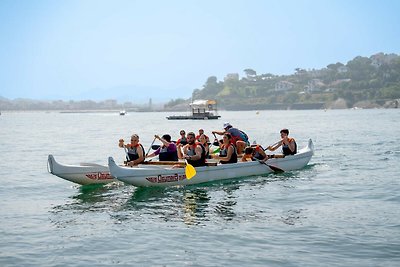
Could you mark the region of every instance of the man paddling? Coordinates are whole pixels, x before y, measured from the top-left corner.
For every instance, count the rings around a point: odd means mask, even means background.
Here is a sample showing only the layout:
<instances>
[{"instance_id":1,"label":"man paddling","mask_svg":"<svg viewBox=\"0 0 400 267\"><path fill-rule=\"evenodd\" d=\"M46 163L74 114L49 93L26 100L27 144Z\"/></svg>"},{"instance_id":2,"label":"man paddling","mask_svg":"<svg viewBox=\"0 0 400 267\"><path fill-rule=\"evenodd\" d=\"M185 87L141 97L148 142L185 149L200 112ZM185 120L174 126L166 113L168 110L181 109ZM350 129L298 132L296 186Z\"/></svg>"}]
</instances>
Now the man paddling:
<instances>
[{"instance_id":1,"label":"man paddling","mask_svg":"<svg viewBox=\"0 0 400 267\"><path fill-rule=\"evenodd\" d=\"M231 141L234 146L235 144L235 146L237 150L237 154L242 154L246 146L246 145L250 145L247 135L242 131L238 129L233 127L229 122L227 122L223 124L224 131L212 131L213 134L224 135L225 133L229 133L231 135L232 139Z\"/></svg>"},{"instance_id":2,"label":"man paddling","mask_svg":"<svg viewBox=\"0 0 400 267\"><path fill-rule=\"evenodd\" d=\"M206 151L204 146L200 143L196 143L196 138L194 133L190 131L187 135L187 139L188 143L183 148L183 155L181 152L177 152L181 159L182 158L187 160L188 164L192 165L194 167L205 166L206 164ZM181 146L180 145L178 151L180 151Z\"/></svg>"},{"instance_id":3,"label":"man paddling","mask_svg":"<svg viewBox=\"0 0 400 267\"><path fill-rule=\"evenodd\" d=\"M297 144L294 138L291 138L287 135L289 135L289 130L287 129L282 129L280 132L281 138L282 139L275 144L276 145L268 146L267 148L268 150L273 151L282 146L282 152L285 156L288 155L295 155L297 152Z\"/></svg>"},{"instance_id":4,"label":"man paddling","mask_svg":"<svg viewBox=\"0 0 400 267\"><path fill-rule=\"evenodd\" d=\"M144 162L145 158L145 152L143 147L139 142L139 137L136 133L131 136L131 143L129 144L124 145L124 140L122 139L119 140L119 147L126 149L127 157L127 165L130 166L134 166Z\"/></svg>"}]
</instances>

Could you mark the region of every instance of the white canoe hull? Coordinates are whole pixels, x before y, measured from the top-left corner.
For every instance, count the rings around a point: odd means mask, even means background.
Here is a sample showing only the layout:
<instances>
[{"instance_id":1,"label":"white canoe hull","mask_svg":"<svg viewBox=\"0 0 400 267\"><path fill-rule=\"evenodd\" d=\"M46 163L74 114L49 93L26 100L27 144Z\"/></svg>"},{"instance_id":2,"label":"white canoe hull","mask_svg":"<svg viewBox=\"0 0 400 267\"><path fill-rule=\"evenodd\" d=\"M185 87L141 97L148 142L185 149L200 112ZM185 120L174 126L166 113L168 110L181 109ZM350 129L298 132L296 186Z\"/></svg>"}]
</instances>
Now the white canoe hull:
<instances>
[{"instance_id":1,"label":"white canoe hull","mask_svg":"<svg viewBox=\"0 0 400 267\"><path fill-rule=\"evenodd\" d=\"M117 165L112 157L109 157L108 166L112 176L125 183L137 186L164 186L189 185L242 177L260 175L265 175L274 171L269 167L257 161L247 162L241 162L234 164L220 164L216 166L212 166L196 167L197 174L192 179L186 179L184 168L174 168L162 166L147 166L144 168L140 166L136 167L122 167ZM314 152L314 147L310 138L307 146L299 151L296 155L288 156L284 158L275 158L269 159L266 163L271 166L276 167L284 171L298 170L306 166L310 160Z\"/></svg>"},{"instance_id":2,"label":"white canoe hull","mask_svg":"<svg viewBox=\"0 0 400 267\"><path fill-rule=\"evenodd\" d=\"M64 179L81 185L98 184L104 184L112 182L117 180L110 174L108 166L106 165L90 164L90 163L82 165L67 165L59 163L56 161L53 155L48 155L48 171L54 175Z\"/></svg>"}]
</instances>

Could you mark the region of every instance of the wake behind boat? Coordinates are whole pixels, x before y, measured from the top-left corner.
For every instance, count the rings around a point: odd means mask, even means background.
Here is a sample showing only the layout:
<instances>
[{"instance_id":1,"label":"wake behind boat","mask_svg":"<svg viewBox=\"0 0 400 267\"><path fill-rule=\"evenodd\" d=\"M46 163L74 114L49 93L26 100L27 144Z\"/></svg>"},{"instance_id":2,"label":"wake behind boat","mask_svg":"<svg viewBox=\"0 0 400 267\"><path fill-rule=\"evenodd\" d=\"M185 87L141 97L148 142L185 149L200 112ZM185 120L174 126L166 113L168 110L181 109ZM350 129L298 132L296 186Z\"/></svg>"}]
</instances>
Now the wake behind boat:
<instances>
[{"instance_id":1,"label":"wake behind boat","mask_svg":"<svg viewBox=\"0 0 400 267\"><path fill-rule=\"evenodd\" d=\"M144 168L140 165L136 167L122 167L117 165L112 157L109 157L108 164L111 175L122 182L136 186L165 186L188 185L204 183L214 181L230 179L249 176L264 175L272 172L278 170L288 171L301 169L307 165L311 158L314 152L314 146L310 138L306 147L300 150L297 154L284 157L285 158L274 158L270 159L264 164L258 161L244 162L240 162L232 164L219 164L215 166L196 167L197 174L192 179L186 179L185 168L176 168L161 166L147 166Z\"/></svg>"}]
</instances>

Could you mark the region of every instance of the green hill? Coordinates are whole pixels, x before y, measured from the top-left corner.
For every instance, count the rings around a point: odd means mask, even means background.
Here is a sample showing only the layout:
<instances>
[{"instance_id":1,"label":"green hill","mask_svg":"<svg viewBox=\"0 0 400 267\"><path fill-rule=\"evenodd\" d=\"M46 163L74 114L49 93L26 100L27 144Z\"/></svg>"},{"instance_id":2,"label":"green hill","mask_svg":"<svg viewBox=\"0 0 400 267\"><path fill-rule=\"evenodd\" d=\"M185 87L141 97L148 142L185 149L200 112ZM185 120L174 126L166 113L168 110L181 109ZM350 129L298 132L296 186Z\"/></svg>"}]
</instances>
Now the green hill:
<instances>
[{"instance_id":1,"label":"green hill","mask_svg":"<svg viewBox=\"0 0 400 267\"><path fill-rule=\"evenodd\" d=\"M294 73L290 75L258 74L254 69L244 69L244 77L240 78L238 73L227 74L222 81L218 81L217 77L213 76L208 78L202 88L193 90L193 99L216 99L220 107L227 109L239 110L246 109L271 109L306 108L336 108L340 102L340 107L354 107L360 105L364 107L393 106L400 97L400 55L379 53L368 57L358 56L344 64L339 62L329 65L325 68L308 70L300 68L296 68ZM170 107L174 105L175 99L165 106Z\"/></svg>"}]
</instances>

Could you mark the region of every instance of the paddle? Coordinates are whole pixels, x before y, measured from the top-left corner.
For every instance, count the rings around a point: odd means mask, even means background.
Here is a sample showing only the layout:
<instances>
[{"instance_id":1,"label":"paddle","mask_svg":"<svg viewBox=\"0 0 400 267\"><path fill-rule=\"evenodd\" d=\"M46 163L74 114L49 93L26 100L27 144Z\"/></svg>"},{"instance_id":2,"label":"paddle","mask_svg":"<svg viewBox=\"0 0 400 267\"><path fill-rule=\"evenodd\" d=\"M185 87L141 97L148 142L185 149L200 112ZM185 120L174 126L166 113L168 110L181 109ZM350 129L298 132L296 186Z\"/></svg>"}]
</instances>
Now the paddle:
<instances>
[{"instance_id":1,"label":"paddle","mask_svg":"<svg viewBox=\"0 0 400 267\"><path fill-rule=\"evenodd\" d=\"M186 165L185 168L185 173L186 177L188 180L195 176L196 175L196 171L194 167L190 164L188 163L186 159L185 160Z\"/></svg>"},{"instance_id":2,"label":"paddle","mask_svg":"<svg viewBox=\"0 0 400 267\"><path fill-rule=\"evenodd\" d=\"M156 150L161 146L159 145L153 145L152 144L151 149Z\"/></svg>"},{"instance_id":3,"label":"paddle","mask_svg":"<svg viewBox=\"0 0 400 267\"><path fill-rule=\"evenodd\" d=\"M281 169L278 167L268 164L265 162L261 160L258 160L259 163L264 164L270 168L270 169L276 173L283 173L284 171L285 170Z\"/></svg>"},{"instance_id":4,"label":"paddle","mask_svg":"<svg viewBox=\"0 0 400 267\"><path fill-rule=\"evenodd\" d=\"M150 150L153 146L154 143L156 139L156 137L155 137L152 142L146 154L145 155L146 158ZM155 150L158 149L157 147Z\"/></svg>"},{"instance_id":5,"label":"paddle","mask_svg":"<svg viewBox=\"0 0 400 267\"><path fill-rule=\"evenodd\" d=\"M282 141L278 141L276 142L275 143L268 146L264 149L263 147L263 149L264 151L268 149L268 147L272 147L276 145L280 142Z\"/></svg>"},{"instance_id":6,"label":"paddle","mask_svg":"<svg viewBox=\"0 0 400 267\"><path fill-rule=\"evenodd\" d=\"M123 147L126 155L126 159L127 159L126 163L124 161L124 164L126 164L130 161L130 159L127 148L126 149L125 144Z\"/></svg>"},{"instance_id":7,"label":"paddle","mask_svg":"<svg viewBox=\"0 0 400 267\"><path fill-rule=\"evenodd\" d=\"M217 149L212 152L212 154L216 154L216 153L220 152L220 149L218 140L215 134L214 132L213 134L215 138L213 143L211 144L218 147Z\"/></svg>"},{"instance_id":8,"label":"paddle","mask_svg":"<svg viewBox=\"0 0 400 267\"><path fill-rule=\"evenodd\" d=\"M196 171L194 167L190 164L188 162L186 158L185 161L185 173L186 177L188 180L195 176L196 175ZM181 151L182 155L184 154L182 150Z\"/></svg>"}]
</instances>

